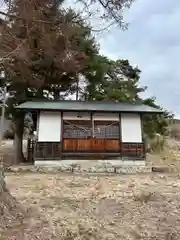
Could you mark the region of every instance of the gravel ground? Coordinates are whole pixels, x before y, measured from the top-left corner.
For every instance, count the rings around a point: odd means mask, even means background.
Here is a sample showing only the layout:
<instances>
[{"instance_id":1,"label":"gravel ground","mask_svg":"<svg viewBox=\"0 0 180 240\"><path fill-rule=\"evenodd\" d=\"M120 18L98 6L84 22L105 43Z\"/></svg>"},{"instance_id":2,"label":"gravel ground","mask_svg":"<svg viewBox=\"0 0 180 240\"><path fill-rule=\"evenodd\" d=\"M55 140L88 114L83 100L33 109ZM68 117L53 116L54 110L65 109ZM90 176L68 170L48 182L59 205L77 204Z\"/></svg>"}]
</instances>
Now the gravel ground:
<instances>
[{"instance_id":1,"label":"gravel ground","mask_svg":"<svg viewBox=\"0 0 180 240\"><path fill-rule=\"evenodd\" d=\"M31 240L37 239L92 240L96 239L99 240L103 239L109 240L113 239L124 240L140 239L153 240L180 240L180 176L177 174L149 174L110 176L90 176L63 174L41 174L35 173L33 174L8 175L6 180L8 188L12 194L23 207L27 209L29 214L24 223L12 225L10 224L2 234L6 239Z\"/></svg>"}]
</instances>

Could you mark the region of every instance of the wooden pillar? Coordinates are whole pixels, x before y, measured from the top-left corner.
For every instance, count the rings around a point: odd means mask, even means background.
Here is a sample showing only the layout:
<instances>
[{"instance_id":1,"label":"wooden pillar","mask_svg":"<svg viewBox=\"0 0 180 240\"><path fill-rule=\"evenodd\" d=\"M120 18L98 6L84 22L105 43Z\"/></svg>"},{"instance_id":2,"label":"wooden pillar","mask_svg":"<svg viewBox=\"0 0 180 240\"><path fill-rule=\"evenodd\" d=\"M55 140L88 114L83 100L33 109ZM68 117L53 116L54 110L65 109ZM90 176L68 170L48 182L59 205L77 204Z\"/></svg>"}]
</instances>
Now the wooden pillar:
<instances>
[{"instance_id":1,"label":"wooden pillar","mask_svg":"<svg viewBox=\"0 0 180 240\"><path fill-rule=\"evenodd\" d=\"M93 114L92 111L90 115L91 123L91 130L92 128L91 132L91 136L93 139L94 135L94 125Z\"/></svg>"},{"instance_id":2,"label":"wooden pillar","mask_svg":"<svg viewBox=\"0 0 180 240\"><path fill-rule=\"evenodd\" d=\"M39 122L40 116L40 112L38 109L36 112L37 116L36 129L35 143L33 147L33 161L35 161L36 157L36 155L38 144L39 128Z\"/></svg>"},{"instance_id":3,"label":"wooden pillar","mask_svg":"<svg viewBox=\"0 0 180 240\"><path fill-rule=\"evenodd\" d=\"M146 151L145 140L143 136L144 131L143 130L143 116L141 112L140 114L141 128L142 139L143 147L143 152L145 160L146 158Z\"/></svg>"},{"instance_id":4,"label":"wooden pillar","mask_svg":"<svg viewBox=\"0 0 180 240\"><path fill-rule=\"evenodd\" d=\"M60 142L60 159L62 159L63 146L63 142L64 136L63 138L64 132L63 119L63 112L61 112L61 129Z\"/></svg>"},{"instance_id":5,"label":"wooden pillar","mask_svg":"<svg viewBox=\"0 0 180 240\"><path fill-rule=\"evenodd\" d=\"M120 149L120 153L122 157L123 144L122 146L122 134L121 121L121 113L119 113L119 139Z\"/></svg>"},{"instance_id":6,"label":"wooden pillar","mask_svg":"<svg viewBox=\"0 0 180 240\"><path fill-rule=\"evenodd\" d=\"M94 142L93 144L94 140L94 126L93 117L93 113L92 111L90 115L91 127L90 125L91 129L91 131L90 142L91 140L90 145L90 151L94 150L93 149L93 146Z\"/></svg>"},{"instance_id":7,"label":"wooden pillar","mask_svg":"<svg viewBox=\"0 0 180 240\"><path fill-rule=\"evenodd\" d=\"M38 140L39 131L39 127L40 115L40 111L39 110L35 113L37 113L37 118L36 131L36 137Z\"/></svg>"}]
</instances>

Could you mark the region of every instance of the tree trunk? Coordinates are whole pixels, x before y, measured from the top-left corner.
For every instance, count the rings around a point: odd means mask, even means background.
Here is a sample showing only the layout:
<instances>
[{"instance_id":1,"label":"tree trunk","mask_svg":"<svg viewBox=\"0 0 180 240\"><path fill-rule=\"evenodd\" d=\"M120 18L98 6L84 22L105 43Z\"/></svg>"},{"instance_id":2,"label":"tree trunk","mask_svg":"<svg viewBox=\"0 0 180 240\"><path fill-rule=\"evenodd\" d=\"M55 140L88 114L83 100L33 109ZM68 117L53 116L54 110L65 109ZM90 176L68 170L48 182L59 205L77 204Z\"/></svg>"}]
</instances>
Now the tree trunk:
<instances>
[{"instance_id":1,"label":"tree trunk","mask_svg":"<svg viewBox=\"0 0 180 240\"><path fill-rule=\"evenodd\" d=\"M10 226L13 222L16 224L17 224L17 220L19 225L23 223L23 220L25 216L25 212L17 201L11 194L7 188L5 180L5 176L4 171L5 173L4 164L4 157L3 153L1 154L0 155L0 231L5 232L7 228L7 226ZM0 145L0 149L1 151L1 147Z\"/></svg>"},{"instance_id":2,"label":"tree trunk","mask_svg":"<svg viewBox=\"0 0 180 240\"><path fill-rule=\"evenodd\" d=\"M3 193L6 191L5 179L4 174L3 156L1 156L0 163L0 200L1 198L0 207L0 216L3 216L4 212L4 210L2 200Z\"/></svg>"},{"instance_id":3,"label":"tree trunk","mask_svg":"<svg viewBox=\"0 0 180 240\"><path fill-rule=\"evenodd\" d=\"M22 209L20 205L17 201L11 194L7 188L4 177L4 168L1 164L0 169L0 231L5 232L7 226L10 226L14 221L17 225L17 220L18 222L18 224L22 224L25 215L25 211Z\"/></svg>"},{"instance_id":4,"label":"tree trunk","mask_svg":"<svg viewBox=\"0 0 180 240\"><path fill-rule=\"evenodd\" d=\"M26 161L23 153L23 140L24 124L24 115L22 112L15 120L15 125L14 123L15 128L14 141L14 148L15 152L14 157L14 163L17 164L21 162L25 162Z\"/></svg>"},{"instance_id":5,"label":"tree trunk","mask_svg":"<svg viewBox=\"0 0 180 240\"><path fill-rule=\"evenodd\" d=\"M4 169L3 162L1 162L0 165L0 195L1 195L3 191L5 186L4 175ZM1 159L0 161L2 161Z\"/></svg>"},{"instance_id":6,"label":"tree trunk","mask_svg":"<svg viewBox=\"0 0 180 240\"><path fill-rule=\"evenodd\" d=\"M54 100L59 100L60 98L60 91L57 89L55 89L54 92Z\"/></svg>"}]
</instances>

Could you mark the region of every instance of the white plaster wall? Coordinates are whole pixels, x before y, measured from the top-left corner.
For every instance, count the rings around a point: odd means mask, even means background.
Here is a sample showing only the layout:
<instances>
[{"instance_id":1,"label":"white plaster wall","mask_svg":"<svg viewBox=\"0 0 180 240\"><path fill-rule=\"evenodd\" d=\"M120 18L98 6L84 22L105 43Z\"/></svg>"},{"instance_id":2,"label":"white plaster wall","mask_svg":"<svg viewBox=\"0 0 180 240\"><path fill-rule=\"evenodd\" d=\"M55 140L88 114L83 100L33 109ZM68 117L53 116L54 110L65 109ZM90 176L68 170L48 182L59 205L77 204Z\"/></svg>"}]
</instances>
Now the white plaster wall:
<instances>
[{"instance_id":1,"label":"white plaster wall","mask_svg":"<svg viewBox=\"0 0 180 240\"><path fill-rule=\"evenodd\" d=\"M91 118L91 114L87 112L63 112L63 119L66 120L90 120ZM79 116L81 117L78 117Z\"/></svg>"},{"instance_id":2,"label":"white plaster wall","mask_svg":"<svg viewBox=\"0 0 180 240\"><path fill-rule=\"evenodd\" d=\"M41 142L59 142L61 138L61 112L45 111L41 111L39 116L38 131L38 141Z\"/></svg>"},{"instance_id":3,"label":"white plaster wall","mask_svg":"<svg viewBox=\"0 0 180 240\"><path fill-rule=\"evenodd\" d=\"M122 114L121 115L121 124L122 138L122 142L129 142L134 143L132 142L137 142L141 143L142 142L142 138L141 121L140 114L128 114L124 113Z\"/></svg>"},{"instance_id":4,"label":"white plaster wall","mask_svg":"<svg viewBox=\"0 0 180 240\"><path fill-rule=\"evenodd\" d=\"M94 113L93 116L93 120L108 121L119 121L119 114L113 113Z\"/></svg>"}]
</instances>

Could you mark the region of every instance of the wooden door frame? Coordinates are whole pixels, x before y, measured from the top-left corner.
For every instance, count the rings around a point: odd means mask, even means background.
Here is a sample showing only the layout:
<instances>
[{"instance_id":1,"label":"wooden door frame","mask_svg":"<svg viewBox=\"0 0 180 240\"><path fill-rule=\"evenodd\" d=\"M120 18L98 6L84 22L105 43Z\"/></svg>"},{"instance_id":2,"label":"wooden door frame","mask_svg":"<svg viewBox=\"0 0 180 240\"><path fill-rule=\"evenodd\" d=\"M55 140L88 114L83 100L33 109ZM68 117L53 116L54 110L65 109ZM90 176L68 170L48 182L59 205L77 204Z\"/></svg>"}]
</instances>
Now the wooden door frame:
<instances>
[{"instance_id":1,"label":"wooden door frame","mask_svg":"<svg viewBox=\"0 0 180 240\"><path fill-rule=\"evenodd\" d=\"M96 151L93 146L95 140L104 140L104 148L103 152L107 152L110 153L111 151L111 150L108 151L106 148L106 140L118 140L119 142L119 151L113 151L111 152L120 153L121 153L121 149L122 145L121 138L121 130L120 113L119 116L119 121L117 121L117 123L119 122L119 127L118 125L119 131L119 138L117 139L109 138L111 139L101 138L94 138L93 135L93 112L91 112L90 115L90 119L91 135L90 140L91 140L89 152L95 153L102 152L102 150ZM61 127L62 127L61 134L61 152L69 152L67 151L69 150L65 151L64 148L64 140L67 140L64 137L64 125L63 112L61 112L61 120L62 118ZM77 140L75 150L72 152L77 152L78 149L78 138ZM83 153L88 151L86 150L84 151L78 151L78 152ZM86 138L80 138L79 140L82 139L86 140ZM76 139L72 138L71 137L72 141ZM72 119L71 121L73 121ZM75 119L74 121L76 121ZM89 138L88 139L89 141Z\"/></svg>"}]
</instances>

